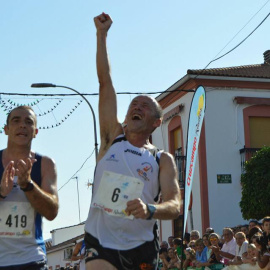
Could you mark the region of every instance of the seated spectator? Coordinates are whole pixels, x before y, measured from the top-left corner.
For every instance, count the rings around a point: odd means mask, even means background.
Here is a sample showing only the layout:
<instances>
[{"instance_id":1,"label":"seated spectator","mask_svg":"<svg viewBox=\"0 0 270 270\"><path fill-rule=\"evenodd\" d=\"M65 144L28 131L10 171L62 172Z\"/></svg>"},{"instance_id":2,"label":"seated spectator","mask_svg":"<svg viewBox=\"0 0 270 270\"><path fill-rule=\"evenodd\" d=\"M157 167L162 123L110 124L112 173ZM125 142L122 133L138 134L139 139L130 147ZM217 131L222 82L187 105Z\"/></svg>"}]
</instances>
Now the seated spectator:
<instances>
[{"instance_id":1,"label":"seated spectator","mask_svg":"<svg viewBox=\"0 0 270 270\"><path fill-rule=\"evenodd\" d=\"M170 260L170 257L168 256L168 252L167 248L161 248L159 251L159 258L160 258L162 262L162 266L161 270L163 270L167 269L167 266Z\"/></svg>"},{"instance_id":2,"label":"seated spectator","mask_svg":"<svg viewBox=\"0 0 270 270\"><path fill-rule=\"evenodd\" d=\"M243 263L242 258L245 258L247 255L248 242L247 241L244 233L243 232L239 232L235 234L236 243L237 243L235 254L235 256L232 261L231 259L228 263L228 265L239 265Z\"/></svg>"},{"instance_id":3,"label":"seated spectator","mask_svg":"<svg viewBox=\"0 0 270 270\"><path fill-rule=\"evenodd\" d=\"M247 255L246 257L242 258L243 265L244 264L250 264L249 266L251 269L251 267L256 265L257 258L256 257L256 246L253 244L248 244Z\"/></svg>"},{"instance_id":4,"label":"seated spectator","mask_svg":"<svg viewBox=\"0 0 270 270\"><path fill-rule=\"evenodd\" d=\"M182 242L181 238L175 238L173 241L174 248L176 251L179 258L181 258L183 254L183 258L185 261L185 256L184 251L182 255ZM185 245L183 245L183 249L186 249L187 246Z\"/></svg>"},{"instance_id":5,"label":"seated spectator","mask_svg":"<svg viewBox=\"0 0 270 270\"><path fill-rule=\"evenodd\" d=\"M224 268L222 269L225 270L260 270L260 268L256 262L257 261L256 254L256 246L253 244L248 244L247 256L246 257L242 259L242 264L238 265L231 265Z\"/></svg>"},{"instance_id":6,"label":"seated spectator","mask_svg":"<svg viewBox=\"0 0 270 270\"><path fill-rule=\"evenodd\" d=\"M201 263L206 263L207 261L207 256L205 247L202 239L201 238L197 240L196 240L195 244L196 248L196 259L197 263L196 265L197 267L201 267L202 266Z\"/></svg>"},{"instance_id":7,"label":"seated spectator","mask_svg":"<svg viewBox=\"0 0 270 270\"><path fill-rule=\"evenodd\" d=\"M209 234L207 233L205 234L204 234L202 239L206 250L207 260L207 262L210 258L212 252L210 239L209 238Z\"/></svg>"},{"instance_id":8,"label":"seated spectator","mask_svg":"<svg viewBox=\"0 0 270 270\"><path fill-rule=\"evenodd\" d=\"M224 228L223 231L224 243L221 249L219 247L213 246L212 247L213 252L215 253L216 259L220 261L221 263L225 264L230 260L232 260L235 256L236 245L236 241L234 237L233 232L230 228Z\"/></svg>"},{"instance_id":9,"label":"seated spectator","mask_svg":"<svg viewBox=\"0 0 270 270\"><path fill-rule=\"evenodd\" d=\"M265 269L267 265L270 266L270 254L264 241L263 236L259 235L255 235L252 237L252 241L256 247L256 251L257 263L261 269Z\"/></svg>"},{"instance_id":10,"label":"seated spectator","mask_svg":"<svg viewBox=\"0 0 270 270\"><path fill-rule=\"evenodd\" d=\"M241 232L245 233L246 237L248 236L249 230L248 229L248 225L242 225L240 229L241 231Z\"/></svg>"},{"instance_id":11,"label":"seated spectator","mask_svg":"<svg viewBox=\"0 0 270 270\"><path fill-rule=\"evenodd\" d=\"M259 226L259 222L255 219L253 219L249 221L249 232L253 227L258 226Z\"/></svg>"},{"instance_id":12,"label":"seated spectator","mask_svg":"<svg viewBox=\"0 0 270 270\"><path fill-rule=\"evenodd\" d=\"M200 237L200 232L196 230L192 230L190 233L190 240L195 240L195 241L199 239Z\"/></svg>"},{"instance_id":13,"label":"seated spectator","mask_svg":"<svg viewBox=\"0 0 270 270\"><path fill-rule=\"evenodd\" d=\"M188 247L189 247L195 250L196 251L195 241L193 240L191 240L188 245Z\"/></svg>"},{"instance_id":14,"label":"seated spectator","mask_svg":"<svg viewBox=\"0 0 270 270\"><path fill-rule=\"evenodd\" d=\"M174 236L169 236L168 239L169 248L173 248L173 242Z\"/></svg>"},{"instance_id":15,"label":"seated spectator","mask_svg":"<svg viewBox=\"0 0 270 270\"><path fill-rule=\"evenodd\" d=\"M180 269L181 264L180 260L177 255L175 250L173 248L169 248L168 251L168 255L170 259L170 260L167 265L166 264L167 269Z\"/></svg>"},{"instance_id":16,"label":"seated spectator","mask_svg":"<svg viewBox=\"0 0 270 270\"><path fill-rule=\"evenodd\" d=\"M224 270L269 270L269 258L270 254L267 251L262 240L261 241L262 236L258 235L256 237L256 235L252 237L252 241L256 242L256 245L252 244L249 244L248 249L248 254L246 258L243 258L243 264L240 265L228 266L223 269ZM254 249L255 246L255 251ZM258 257L261 256L260 258Z\"/></svg>"},{"instance_id":17,"label":"seated spectator","mask_svg":"<svg viewBox=\"0 0 270 270\"><path fill-rule=\"evenodd\" d=\"M213 233L209 235L209 239L211 244L210 249L211 247L211 252L210 257L208 260L208 265L207 263L205 269L218 270L222 269L224 266L224 265L220 263L218 259L217 259L215 254L213 250L212 251L212 247L217 247L221 249L223 244L220 241L220 237L218 234L214 233Z\"/></svg>"},{"instance_id":18,"label":"seated spectator","mask_svg":"<svg viewBox=\"0 0 270 270\"><path fill-rule=\"evenodd\" d=\"M209 236L209 241L210 239L211 246L215 246L221 248L222 248L223 244L220 240L220 236L216 233L211 233Z\"/></svg>"},{"instance_id":19,"label":"seated spectator","mask_svg":"<svg viewBox=\"0 0 270 270\"><path fill-rule=\"evenodd\" d=\"M258 235L263 235L263 233L260 227L256 225L257 226L252 227L249 231L248 238L249 243L252 243L252 237L257 234Z\"/></svg>"},{"instance_id":20,"label":"seated spectator","mask_svg":"<svg viewBox=\"0 0 270 270\"><path fill-rule=\"evenodd\" d=\"M187 248L184 252L186 257L186 259L183 264L183 268L184 270L189 269L193 269L191 268L196 266L196 252L195 250L191 248Z\"/></svg>"},{"instance_id":21,"label":"seated spectator","mask_svg":"<svg viewBox=\"0 0 270 270\"><path fill-rule=\"evenodd\" d=\"M199 262L197 263L197 267L200 267L211 266L210 260L211 252L212 254L211 244L209 239L209 235L208 234L204 234L202 239L205 247L204 250L206 254L206 257L207 261L205 262Z\"/></svg>"},{"instance_id":22,"label":"seated spectator","mask_svg":"<svg viewBox=\"0 0 270 270\"><path fill-rule=\"evenodd\" d=\"M266 245L270 247L270 216L266 216L268 217L264 217L262 222L263 236L264 241Z\"/></svg>"},{"instance_id":23,"label":"seated spectator","mask_svg":"<svg viewBox=\"0 0 270 270\"><path fill-rule=\"evenodd\" d=\"M162 241L160 245L160 248L164 248L168 249L168 242L166 241Z\"/></svg>"}]
</instances>

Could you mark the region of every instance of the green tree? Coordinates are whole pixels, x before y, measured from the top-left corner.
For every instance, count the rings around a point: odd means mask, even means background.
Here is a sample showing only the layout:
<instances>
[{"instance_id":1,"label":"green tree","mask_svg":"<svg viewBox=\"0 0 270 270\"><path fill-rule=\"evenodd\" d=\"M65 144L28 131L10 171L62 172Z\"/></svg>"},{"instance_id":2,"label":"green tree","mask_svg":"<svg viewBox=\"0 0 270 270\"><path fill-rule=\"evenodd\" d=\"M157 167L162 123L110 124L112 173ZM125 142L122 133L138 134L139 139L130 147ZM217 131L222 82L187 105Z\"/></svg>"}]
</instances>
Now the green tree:
<instances>
[{"instance_id":1,"label":"green tree","mask_svg":"<svg viewBox=\"0 0 270 270\"><path fill-rule=\"evenodd\" d=\"M255 219L259 220L266 216L270 215L270 146L265 146L254 155L250 160L245 163L245 173L241 175L242 193L242 197L240 202L240 206L243 218L247 220L250 219Z\"/></svg>"}]
</instances>

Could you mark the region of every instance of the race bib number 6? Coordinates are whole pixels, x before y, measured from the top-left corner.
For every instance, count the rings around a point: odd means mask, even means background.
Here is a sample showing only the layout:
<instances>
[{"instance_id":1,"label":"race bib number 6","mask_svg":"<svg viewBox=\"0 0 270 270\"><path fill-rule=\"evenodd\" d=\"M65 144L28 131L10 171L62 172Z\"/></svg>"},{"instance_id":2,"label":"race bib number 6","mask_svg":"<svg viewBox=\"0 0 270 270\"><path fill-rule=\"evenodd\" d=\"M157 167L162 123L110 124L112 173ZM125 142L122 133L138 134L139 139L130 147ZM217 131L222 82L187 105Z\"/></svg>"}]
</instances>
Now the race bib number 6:
<instances>
[{"instance_id":1,"label":"race bib number 6","mask_svg":"<svg viewBox=\"0 0 270 270\"><path fill-rule=\"evenodd\" d=\"M91 205L95 208L99 208L109 215L110 215L132 219L135 218L132 216L127 216L125 212L127 202L136 198L140 198L143 190L144 184L141 180L136 178L107 171L104 171L101 180L99 187L94 197Z\"/></svg>"}]
</instances>

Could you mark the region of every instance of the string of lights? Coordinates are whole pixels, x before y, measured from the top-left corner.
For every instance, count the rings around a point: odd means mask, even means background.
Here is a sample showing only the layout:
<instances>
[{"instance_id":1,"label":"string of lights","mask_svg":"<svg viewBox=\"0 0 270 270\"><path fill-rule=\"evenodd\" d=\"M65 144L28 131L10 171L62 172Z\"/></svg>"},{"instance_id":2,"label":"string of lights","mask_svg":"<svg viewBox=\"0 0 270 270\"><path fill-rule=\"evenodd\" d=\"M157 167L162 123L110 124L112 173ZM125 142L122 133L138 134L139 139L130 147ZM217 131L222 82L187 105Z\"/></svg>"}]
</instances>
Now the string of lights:
<instances>
[{"instance_id":1,"label":"string of lights","mask_svg":"<svg viewBox=\"0 0 270 270\"><path fill-rule=\"evenodd\" d=\"M74 106L71 109L60 121L58 121L54 124L52 124L44 126L40 126L37 128L42 129L51 129L59 126L63 124L73 113L79 106L83 101L84 100L79 100L79 102ZM20 104L12 102L13 101L8 100L9 105L4 101L6 100L1 99L1 107L6 114L7 115L11 110L17 106L24 106L22 105L31 106L35 105L37 106L40 101L38 102L33 102L28 104L24 104L20 103ZM39 116L43 116L53 112L60 104L63 100L64 99L61 99L46 112L44 112L36 115ZM2 127L0 133L1 135L3 132L5 123Z\"/></svg>"},{"instance_id":2,"label":"string of lights","mask_svg":"<svg viewBox=\"0 0 270 270\"><path fill-rule=\"evenodd\" d=\"M63 100L64 99L60 99L60 101L59 99L57 103L56 101L56 103L51 109L46 112L44 112L36 115L39 116L44 116L54 111L60 104Z\"/></svg>"},{"instance_id":3,"label":"string of lights","mask_svg":"<svg viewBox=\"0 0 270 270\"><path fill-rule=\"evenodd\" d=\"M56 96L78 96L79 94L74 93L64 94L60 93L54 94L41 93L39 94L31 93L32 94L26 93L14 93L0 92L0 95L15 96L13 95L22 96L41 96L45 97ZM183 89L179 90L178 89L174 90L166 90L150 92L118 92L115 94L120 95L137 95L144 94L148 95L159 94L166 92L170 93L171 92L194 92L194 90L192 89ZM80 93L84 96L97 96L100 94L98 93Z\"/></svg>"}]
</instances>

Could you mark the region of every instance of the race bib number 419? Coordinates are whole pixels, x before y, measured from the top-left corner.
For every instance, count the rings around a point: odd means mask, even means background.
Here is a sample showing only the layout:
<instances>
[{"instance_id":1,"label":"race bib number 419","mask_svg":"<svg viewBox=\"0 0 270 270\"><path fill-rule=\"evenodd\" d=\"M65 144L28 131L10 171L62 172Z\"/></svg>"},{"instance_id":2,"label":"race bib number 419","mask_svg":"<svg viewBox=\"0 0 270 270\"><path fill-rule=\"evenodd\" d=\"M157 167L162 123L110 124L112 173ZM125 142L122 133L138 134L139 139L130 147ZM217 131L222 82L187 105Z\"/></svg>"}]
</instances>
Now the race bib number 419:
<instances>
[{"instance_id":1,"label":"race bib number 419","mask_svg":"<svg viewBox=\"0 0 270 270\"><path fill-rule=\"evenodd\" d=\"M125 212L127 202L136 198L140 198L142 194L144 183L139 179L132 177L111 172L104 171L99 187L93 199L92 203L92 207L102 209L106 213L110 215L132 219L135 218L132 216L127 216Z\"/></svg>"},{"instance_id":2,"label":"race bib number 419","mask_svg":"<svg viewBox=\"0 0 270 270\"><path fill-rule=\"evenodd\" d=\"M0 238L19 238L32 237L32 233L34 221L34 211L29 202L4 202L4 204L2 200L0 211Z\"/></svg>"}]
</instances>

